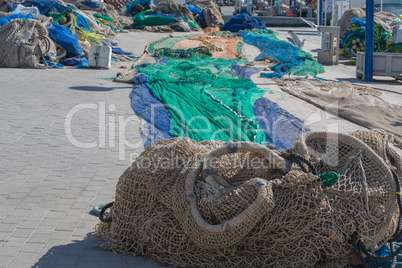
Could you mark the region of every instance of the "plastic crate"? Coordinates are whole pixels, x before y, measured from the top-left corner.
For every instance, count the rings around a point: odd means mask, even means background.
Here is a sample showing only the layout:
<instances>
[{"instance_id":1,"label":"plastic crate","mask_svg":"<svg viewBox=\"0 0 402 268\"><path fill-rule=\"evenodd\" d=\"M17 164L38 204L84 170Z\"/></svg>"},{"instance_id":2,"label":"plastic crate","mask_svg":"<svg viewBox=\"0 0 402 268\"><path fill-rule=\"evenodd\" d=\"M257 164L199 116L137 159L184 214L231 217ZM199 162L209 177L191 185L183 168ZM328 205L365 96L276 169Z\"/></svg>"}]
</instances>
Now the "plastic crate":
<instances>
[{"instance_id":1,"label":"plastic crate","mask_svg":"<svg viewBox=\"0 0 402 268\"><path fill-rule=\"evenodd\" d=\"M396 53L384 53L374 52L373 57L373 76L385 76L398 77L402 76L402 54ZM364 79L365 63L365 52L358 52L356 62L356 77Z\"/></svg>"}]
</instances>

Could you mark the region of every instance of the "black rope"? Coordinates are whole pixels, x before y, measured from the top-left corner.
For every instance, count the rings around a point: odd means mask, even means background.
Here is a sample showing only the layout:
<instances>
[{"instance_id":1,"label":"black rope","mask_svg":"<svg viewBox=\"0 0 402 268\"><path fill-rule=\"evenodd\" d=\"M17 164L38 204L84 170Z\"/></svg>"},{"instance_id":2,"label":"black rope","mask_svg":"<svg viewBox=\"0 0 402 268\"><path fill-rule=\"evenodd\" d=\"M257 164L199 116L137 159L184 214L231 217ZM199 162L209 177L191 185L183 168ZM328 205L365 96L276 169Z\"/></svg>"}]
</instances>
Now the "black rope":
<instances>
[{"instance_id":1,"label":"black rope","mask_svg":"<svg viewBox=\"0 0 402 268\"><path fill-rule=\"evenodd\" d=\"M279 155L289 161L290 161L299 165L303 172L308 173L310 173L309 172L304 165L305 163L310 169L312 174L317 175L317 171L313 164L308 160L300 154L284 152Z\"/></svg>"},{"instance_id":2,"label":"black rope","mask_svg":"<svg viewBox=\"0 0 402 268\"><path fill-rule=\"evenodd\" d=\"M111 203L106 204L102 209L100 212L99 217L100 221L103 222L110 222L112 221L112 217L105 218L104 215L104 214L108 208L112 207L114 203L115 202L111 202Z\"/></svg>"},{"instance_id":3,"label":"black rope","mask_svg":"<svg viewBox=\"0 0 402 268\"><path fill-rule=\"evenodd\" d=\"M357 239L357 232L354 232L351 237L352 239L352 241L353 249L361 264L366 268L372 268L375 266L373 266L368 263L367 262L362 255L357 245L358 244Z\"/></svg>"}]
</instances>

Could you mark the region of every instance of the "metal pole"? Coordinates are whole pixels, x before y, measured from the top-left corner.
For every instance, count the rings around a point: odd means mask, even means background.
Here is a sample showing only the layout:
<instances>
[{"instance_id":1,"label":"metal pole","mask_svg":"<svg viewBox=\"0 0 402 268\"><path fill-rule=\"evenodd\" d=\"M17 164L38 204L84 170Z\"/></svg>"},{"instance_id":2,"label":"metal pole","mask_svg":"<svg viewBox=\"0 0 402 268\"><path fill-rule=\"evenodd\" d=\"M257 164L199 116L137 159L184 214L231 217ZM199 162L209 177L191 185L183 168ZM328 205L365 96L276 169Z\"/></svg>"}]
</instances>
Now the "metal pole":
<instances>
[{"instance_id":1,"label":"metal pole","mask_svg":"<svg viewBox=\"0 0 402 268\"><path fill-rule=\"evenodd\" d=\"M303 0L300 0L300 18L304 17L303 16Z\"/></svg>"},{"instance_id":2,"label":"metal pole","mask_svg":"<svg viewBox=\"0 0 402 268\"><path fill-rule=\"evenodd\" d=\"M343 16L343 12L344 0L342 0L341 8L341 12L339 16L337 17L340 18Z\"/></svg>"},{"instance_id":3,"label":"metal pole","mask_svg":"<svg viewBox=\"0 0 402 268\"><path fill-rule=\"evenodd\" d=\"M294 17L296 17L296 0L293 0L294 10L293 9L294 13Z\"/></svg>"},{"instance_id":4,"label":"metal pole","mask_svg":"<svg viewBox=\"0 0 402 268\"><path fill-rule=\"evenodd\" d=\"M302 17L303 7L303 0L301 0L300 3L300 17Z\"/></svg>"},{"instance_id":5,"label":"metal pole","mask_svg":"<svg viewBox=\"0 0 402 268\"><path fill-rule=\"evenodd\" d=\"M334 26L334 25L335 11L334 13L335 7L334 9L335 5L335 1L333 0L332 0L331 7L332 12L331 13L331 21L330 25L333 26Z\"/></svg>"},{"instance_id":6,"label":"metal pole","mask_svg":"<svg viewBox=\"0 0 402 268\"><path fill-rule=\"evenodd\" d=\"M321 26L322 24L322 16L323 8L322 6L323 2L324 1L320 0L317 2L319 3L318 12L319 13L318 16L318 26Z\"/></svg>"},{"instance_id":7,"label":"metal pole","mask_svg":"<svg viewBox=\"0 0 402 268\"><path fill-rule=\"evenodd\" d=\"M366 18L365 41L365 65L364 80L370 82L374 81L373 80L373 61L374 39L374 1L370 0L366 0Z\"/></svg>"},{"instance_id":8,"label":"metal pole","mask_svg":"<svg viewBox=\"0 0 402 268\"><path fill-rule=\"evenodd\" d=\"M381 0L381 1L380 4L381 2L380 9L381 13L383 10L383 0Z\"/></svg>"}]
</instances>

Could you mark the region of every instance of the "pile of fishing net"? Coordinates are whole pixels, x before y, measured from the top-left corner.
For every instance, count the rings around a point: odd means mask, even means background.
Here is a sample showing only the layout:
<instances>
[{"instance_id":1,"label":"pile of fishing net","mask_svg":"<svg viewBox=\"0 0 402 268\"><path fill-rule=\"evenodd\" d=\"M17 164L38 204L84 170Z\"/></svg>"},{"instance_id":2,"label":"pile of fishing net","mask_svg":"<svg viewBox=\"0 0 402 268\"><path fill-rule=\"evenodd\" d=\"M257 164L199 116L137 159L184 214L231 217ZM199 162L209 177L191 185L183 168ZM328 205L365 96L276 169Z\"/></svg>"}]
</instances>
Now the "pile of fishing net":
<instances>
[{"instance_id":1,"label":"pile of fishing net","mask_svg":"<svg viewBox=\"0 0 402 268\"><path fill-rule=\"evenodd\" d=\"M101 222L96 225L95 233L105 240L104 247L115 252L143 255L180 267L348 267L365 262L363 256L377 257L372 253L388 241L392 243L402 237L400 213L401 203L399 178L402 168L401 159L388 143L390 137L384 130L357 131L351 135L321 132L312 132L301 135L293 148L287 150L275 151L258 144L247 142L195 141L183 138L160 141L149 146L121 176L116 187L115 201L105 206L100 215ZM106 217L105 212L109 207L110 211Z\"/></svg>"},{"instance_id":2,"label":"pile of fishing net","mask_svg":"<svg viewBox=\"0 0 402 268\"><path fill-rule=\"evenodd\" d=\"M44 61L45 54L51 50L51 41L48 37L48 32L42 23L34 20L27 21L20 18L16 18L11 21L6 23L0 27L0 66L14 67L45 68ZM2 18L0 18L0 26L1 22Z\"/></svg>"},{"instance_id":3,"label":"pile of fishing net","mask_svg":"<svg viewBox=\"0 0 402 268\"><path fill-rule=\"evenodd\" d=\"M315 79L302 79L293 78L287 79L275 80L284 92L286 92L300 98L321 108L334 113L353 122L370 129L377 128L384 129L395 136L395 144L402 147L402 106L391 104L379 97L382 94L377 90L365 86L352 84L349 82L342 82L338 83L330 81L326 81Z\"/></svg>"},{"instance_id":4,"label":"pile of fishing net","mask_svg":"<svg viewBox=\"0 0 402 268\"><path fill-rule=\"evenodd\" d=\"M157 14L154 10L151 9L135 14L133 18L134 27L138 29L142 29L152 31L163 29L163 30L170 29L177 31L183 31L187 32L193 30L198 30L199 28L197 23L188 19L186 19L178 15L174 14L169 14L161 13ZM160 26L164 26L163 28Z\"/></svg>"},{"instance_id":5,"label":"pile of fishing net","mask_svg":"<svg viewBox=\"0 0 402 268\"><path fill-rule=\"evenodd\" d=\"M133 20L135 28L154 32L185 31L196 31L200 30L200 25L202 28L209 27L214 27L223 25L223 21L219 9L213 1L209 0L198 0L184 4L180 4L173 0L163 1L151 9L151 7L147 0L137 0L136 1L126 4L124 10L127 13L134 15Z\"/></svg>"},{"instance_id":6,"label":"pile of fishing net","mask_svg":"<svg viewBox=\"0 0 402 268\"><path fill-rule=\"evenodd\" d=\"M341 30L341 37L343 39L339 54L347 57L356 57L358 51L365 51L365 11L359 8L347 10L337 24L339 25ZM394 36L397 36L398 31L402 23L396 15L388 12L376 12L374 17L375 21L374 30L374 52L402 53L402 43L394 42Z\"/></svg>"},{"instance_id":7,"label":"pile of fishing net","mask_svg":"<svg viewBox=\"0 0 402 268\"><path fill-rule=\"evenodd\" d=\"M221 31L226 31L237 32L241 30L250 29L248 30L257 29L266 29L266 27L265 22L255 17L251 16L246 13L242 13L233 17L222 26Z\"/></svg>"},{"instance_id":8,"label":"pile of fishing net","mask_svg":"<svg viewBox=\"0 0 402 268\"><path fill-rule=\"evenodd\" d=\"M220 27L224 24L223 21L221 13L219 9L219 8L214 1L210 0L187 0L187 4L190 10L193 12L194 16L199 15L199 19L202 24L200 25L204 28L203 24L205 24L205 27Z\"/></svg>"},{"instance_id":9,"label":"pile of fishing net","mask_svg":"<svg viewBox=\"0 0 402 268\"><path fill-rule=\"evenodd\" d=\"M199 35L185 39L179 41L174 44L173 49L185 49L185 50L197 48L206 48L211 54L211 58L236 59L243 57L242 51L244 43L242 41L241 37L233 35L229 33L215 32L211 32L211 33Z\"/></svg>"},{"instance_id":10,"label":"pile of fishing net","mask_svg":"<svg viewBox=\"0 0 402 268\"><path fill-rule=\"evenodd\" d=\"M10 12L24 4L25 8L34 7L42 13L38 15L15 13L10 13L2 12L0 19L0 29L17 18L28 20L28 24L36 21L47 29L45 36L47 45L41 52L42 64L52 67L58 68L65 67L61 64L88 68L88 57L91 44L105 44L105 40L116 35L117 29L121 29L126 26L127 19L119 15L113 6L107 4L87 1L69 1L72 3L67 4L60 0L46 0L42 1L34 0L28 0L21 3L10 3L3 5L2 9ZM132 60L134 56L119 49L116 44L112 46L114 60ZM30 67L25 64L21 64L17 67ZM4 61L3 66L15 67L15 64L6 66ZM14 45L19 45L17 40ZM29 38L29 33L27 32L27 38ZM14 57L18 57L15 53Z\"/></svg>"},{"instance_id":11,"label":"pile of fishing net","mask_svg":"<svg viewBox=\"0 0 402 268\"><path fill-rule=\"evenodd\" d=\"M241 33L244 42L250 45L254 45L260 49L261 53L257 56L255 60L265 60L267 59L274 63L272 67L270 67L273 73L262 73L261 76L269 78L276 77L281 77L286 74L300 76L308 74L314 76L325 71L324 67L316 61L312 55L300 49L288 42L278 39L274 31L266 29L256 29L252 30L246 30Z\"/></svg>"}]
</instances>

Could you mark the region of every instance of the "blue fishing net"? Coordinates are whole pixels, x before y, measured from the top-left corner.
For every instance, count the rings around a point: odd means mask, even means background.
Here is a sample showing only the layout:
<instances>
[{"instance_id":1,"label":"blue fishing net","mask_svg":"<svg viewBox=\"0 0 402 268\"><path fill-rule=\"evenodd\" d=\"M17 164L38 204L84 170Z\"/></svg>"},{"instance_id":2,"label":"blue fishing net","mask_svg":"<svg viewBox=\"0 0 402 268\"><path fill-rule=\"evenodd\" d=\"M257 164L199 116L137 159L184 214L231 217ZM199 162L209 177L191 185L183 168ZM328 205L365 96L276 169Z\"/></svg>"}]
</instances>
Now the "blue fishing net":
<instances>
[{"instance_id":1,"label":"blue fishing net","mask_svg":"<svg viewBox=\"0 0 402 268\"><path fill-rule=\"evenodd\" d=\"M88 65L88 56L76 56L69 54L71 55L66 55L66 58L61 62L65 65L68 66L85 65L85 64Z\"/></svg>"},{"instance_id":2,"label":"blue fishing net","mask_svg":"<svg viewBox=\"0 0 402 268\"><path fill-rule=\"evenodd\" d=\"M366 260L368 263L374 267L391 268L392 262L392 260L384 261L377 261L366 258ZM376 251L376 254L379 256L387 256L391 254L391 251L387 245L383 245L381 248ZM398 254L395 266L397 268L402 268L402 254ZM398 249L401 245L400 243L396 243L396 249ZM363 267L362 265L359 267Z\"/></svg>"},{"instance_id":3,"label":"blue fishing net","mask_svg":"<svg viewBox=\"0 0 402 268\"><path fill-rule=\"evenodd\" d=\"M257 100L253 106L254 112L256 119L262 130L265 134L267 141L275 146L275 149L288 149L294 146L297 137L302 133L309 131L309 129L305 126L303 121L289 113L289 112L281 108L278 104L267 99L263 97Z\"/></svg>"},{"instance_id":4,"label":"blue fishing net","mask_svg":"<svg viewBox=\"0 0 402 268\"><path fill-rule=\"evenodd\" d=\"M166 108L164 104L155 97L147 86L147 76L139 74L134 77L134 87L130 94L131 101L131 105L135 113L149 123L144 129L141 134L143 139L144 145L146 147L156 140L167 139L173 137L169 134L170 128L171 114Z\"/></svg>"},{"instance_id":5,"label":"blue fishing net","mask_svg":"<svg viewBox=\"0 0 402 268\"><path fill-rule=\"evenodd\" d=\"M12 12L16 9L19 4L20 3L12 2L10 3L8 3L6 7L7 12Z\"/></svg>"},{"instance_id":6,"label":"blue fishing net","mask_svg":"<svg viewBox=\"0 0 402 268\"><path fill-rule=\"evenodd\" d=\"M79 39L78 35L69 28L58 24L56 24L52 23L48 25L47 29L49 33L49 37L69 53L76 55L80 55L84 52L83 51L79 43Z\"/></svg>"},{"instance_id":7,"label":"blue fishing net","mask_svg":"<svg viewBox=\"0 0 402 268\"><path fill-rule=\"evenodd\" d=\"M89 19L88 19L74 11L75 12L73 12L76 17L76 22L77 26L83 28L88 31L91 31L90 27L90 23Z\"/></svg>"},{"instance_id":8,"label":"blue fishing net","mask_svg":"<svg viewBox=\"0 0 402 268\"><path fill-rule=\"evenodd\" d=\"M231 68L231 70L236 76L249 80L251 80L251 75L255 74L260 72L260 70L256 68L249 68L243 67L237 64L233 64Z\"/></svg>"},{"instance_id":9,"label":"blue fishing net","mask_svg":"<svg viewBox=\"0 0 402 268\"><path fill-rule=\"evenodd\" d=\"M145 123L142 127L142 129L141 134L144 145L144 147L147 147L156 141L170 139L175 137L172 136L168 133L157 128L154 124L150 123Z\"/></svg>"},{"instance_id":10,"label":"blue fishing net","mask_svg":"<svg viewBox=\"0 0 402 268\"><path fill-rule=\"evenodd\" d=\"M21 4L27 7L31 7L34 6L38 8L41 14L46 14L49 12L59 12L59 11L55 6L57 3L58 5L58 0L27 0Z\"/></svg>"},{"instance_id":11,"label":"blue fishing net","mask_svg":"<svg viewBox=\"0 0 402 268\"><path fill-rule=\"evenodd\" d=\"M102 8L104 7L99 4L95 2L89 1L82 1L84 2L80 2L80 4L83 4L88 7L96 9L98 8Z\"/></svg>"},{"instance_id":12,"label":"blue fishing net","mask_svg":"<svg viewBox=\"0 0 402 268\"><path fill-rule=\"evenodd\" d=\"M245 13L241 13L241 14L235 16L225 23L221 29L221 31L226 31L237 32L241 30L250 29L266 29L266 27L265 23L261 20L255 17L249 15Z\"/></svg>"},{"instance_id":13,"label":"blue fishing net","mask_svg":"<svg viewBox=\"0 0 402 268\"><path fill-rule=\"evenodd\" d=\"M34 16L32 14L24 15L20 13L16 13L6 17L0 18L0 27L9 22L13 19L34 19Z\"/></svg>"},{"instance_id":14,"label":"blue fishing net","mask_svg":"<svg viewBox=\"0 0 402 268\"><path fill-rule=\"evenodd\" d=\"M124 55L133 59L135 59L135 56L130 52L126 52L121 49L122 48L117 47L118 43L110 41L111 40L105 39L101 39L101 42L105 45L110 46L112 49L112 53L117 54Z\"/></svg>"},{"instance_id":15,"label":"blue fishing net","mask_svg":"<svg viewBox=\"0 0 402 268\"><path fill-rule=\"evenodd\" d=\"M204 15L202 11L198 8L193 5L189 4L187 4L187 6L194 16L198 16L198 21L199 25L203 28L207 27L207 23L206 23Z\"/></svg>"},{"instance_id":16,"label":"blue fishing net","mask_svg":"<svg viewBox=\"0 0 402 268\"><path fill-rule=\"evenodd\" d=\"M276 77L277 78L283 78L281 77L285 74L281 73L277 73L273 72L274 73L261 73L260 76L265 78L269 78L271 79Z\"/></svg>"},{"instance_id":17,"label":"blue fishing net","mask_svg":"<svg viewBox=\"0 0 402 268\"><path fill-rule=\"evenodd\" d=\"M242 31L241 35L245 43L258 47L262 51L256 58L256 60L266 58L267 58L279 61L271 69L280 76L285 74L304 75L310 75L315 76L319 73L323 73L325 70L322 65L315 61L312 55L299 49L291 44L287 42L277 39L275 34L271 31L266 30L252 31Z\"/></svg>"}]
</instances>

